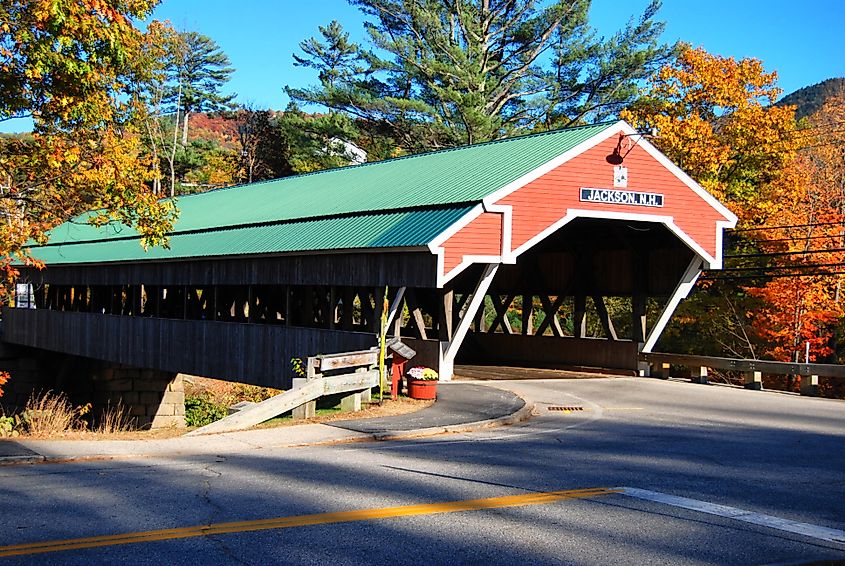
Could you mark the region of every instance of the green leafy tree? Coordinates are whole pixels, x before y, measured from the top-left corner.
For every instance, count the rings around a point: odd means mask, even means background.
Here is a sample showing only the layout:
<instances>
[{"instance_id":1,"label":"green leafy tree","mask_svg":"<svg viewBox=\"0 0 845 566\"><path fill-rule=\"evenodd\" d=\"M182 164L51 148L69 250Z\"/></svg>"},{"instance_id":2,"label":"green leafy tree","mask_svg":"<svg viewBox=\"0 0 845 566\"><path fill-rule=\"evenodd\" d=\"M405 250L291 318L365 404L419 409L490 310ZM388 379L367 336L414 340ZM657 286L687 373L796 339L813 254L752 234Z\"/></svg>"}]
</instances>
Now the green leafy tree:
<instances>
[{"instance_id":1,"label":"green leafy tree","mask_svg":"<svg viewBox=\"0 0 845 566\"><path fill-rule=\"evenodd\" d=\"M290 175L293 173L286 150L288 145L275 114L269 110L258 110L249 106L244 106L235 112L232 117L236 124L237 130L237 139L240 150L240 158L241 180L249 183L256 181L277 178Z\"/></svg>"},{"instance_id":2,"label":"green leafy tree","mask_svg":"<svg viewBox=\"0 0 845 566\"><path fill-rule=\"evenodd\" d=\"M360 134L353 120L341 113L334 113L319 115L307 115L294 105L290 105L278 122L280 132L291 169L295 173L304 173L349 165L354 162L354 157L347 152L344 142L355 143Z\"/></svg>"},{"instance_id":3,"label":"green leafy tree","mask_svg":"<svg viewBox=\"0 0 845 566\"><path fill-rule=\"evenodd\" d=\"M228 60L211 39L194 32L178 32L167 24L155 21L150 23L144 48L144 53L151 70L149 78L138 86L137 95L144 108L144 139L158 172L154 185L155 193L173 196L186 192L192 192L201 187L230 184L234 176L233 160L220 148L188 139L190 116L202 112L212 112L227 109L232 96L223 96L219 92L232 70L228 65ZM224 168L215 174L210 168L212 163Z\"/></svg>"},{"instance_id":4,"label":"green leafy tree","mask_svg":"<svg viewBox=\"0 0 845 566\"><path fill-rule=\"evenodd\" d=\"M135 226L141 234L144 246L164 243L176 213L172 201L159 201L149 188L154 171L141 146L134 86L147 80L150 70L143 52L145 36L133 23L148 16L157 2L151 0L55 2L44 0L13 0L0 4L0 121L28 116L34 120L34 133L29 136L0 138L0 261L4 278L0 296L17 273L11 264L15 258L26 260L26 241L45 240L49 229L86 210L96 210L90 221L101 224L115 220Z\"/></svg>"},{"instance_id":5,"label":"green leafy tree","mask_svg":"<svg viewBox=\"0 0 845 566\"><path fill-rule=\"evenodd\" d=\"M479 142L504 137L516 129L547 128L581 123L614 114L636 95L636 83L667 59L672 50L657 43L663 25L653 20L660 2L653 2L641 17L607 40L596 36L588 24L589 0L561 0L543 3L536 0L350 0L369 18L366 28L370 45L366 47L353 43L337 21L319 29L321 36L301 42L302 55L295 56L295 64L316 69L321 84L305 89L286 88L292 100L323 106L357 120L356 127L389 136L403 150L414 151Z\"/></svg>"}]
</instances>

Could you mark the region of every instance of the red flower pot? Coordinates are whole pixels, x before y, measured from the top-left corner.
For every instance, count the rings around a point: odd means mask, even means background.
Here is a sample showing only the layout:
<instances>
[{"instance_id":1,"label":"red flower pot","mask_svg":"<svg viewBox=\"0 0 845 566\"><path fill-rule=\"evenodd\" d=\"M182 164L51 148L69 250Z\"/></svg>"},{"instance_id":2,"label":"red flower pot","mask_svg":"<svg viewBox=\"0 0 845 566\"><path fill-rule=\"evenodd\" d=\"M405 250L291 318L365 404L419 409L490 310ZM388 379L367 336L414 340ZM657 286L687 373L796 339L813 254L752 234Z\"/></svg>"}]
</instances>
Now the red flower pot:
<instances>
[{"instance_id":1,"label":"red flower pot","mask_svg":"<svg viewBox=\"0 0 845 566\"><path fill-rule=\"evenodd\" d=\"M407 382L408 394L411 398L421 400L432 400L436 399L437 387L438 380L418 380L411 377L407 377Z\"/></svg>"}]
</instances>

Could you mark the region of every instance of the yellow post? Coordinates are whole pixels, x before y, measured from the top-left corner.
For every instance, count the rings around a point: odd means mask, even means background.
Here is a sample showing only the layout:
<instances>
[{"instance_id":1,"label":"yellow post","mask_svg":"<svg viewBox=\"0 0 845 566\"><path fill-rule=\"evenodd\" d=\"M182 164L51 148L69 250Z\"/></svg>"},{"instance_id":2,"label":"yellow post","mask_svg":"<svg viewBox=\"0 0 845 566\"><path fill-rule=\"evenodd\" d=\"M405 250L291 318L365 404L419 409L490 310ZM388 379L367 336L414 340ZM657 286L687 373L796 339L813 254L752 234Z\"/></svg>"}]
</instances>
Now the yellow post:
<instances>
[{"instance_id":1,"label":"yellow post","mask_svg":"<svg viewBox=\"0 0 845 566\"><path fill-rule=\"evenodd\" d=\"M386 285L383 301L383 306L381 316L379 343L379 387L380 395L379 404L383 402L386 377L386 368L385 364L386 348L386 342L387 320L389 307L388 294L388 288Z\"/></svg>"}]
</instances>

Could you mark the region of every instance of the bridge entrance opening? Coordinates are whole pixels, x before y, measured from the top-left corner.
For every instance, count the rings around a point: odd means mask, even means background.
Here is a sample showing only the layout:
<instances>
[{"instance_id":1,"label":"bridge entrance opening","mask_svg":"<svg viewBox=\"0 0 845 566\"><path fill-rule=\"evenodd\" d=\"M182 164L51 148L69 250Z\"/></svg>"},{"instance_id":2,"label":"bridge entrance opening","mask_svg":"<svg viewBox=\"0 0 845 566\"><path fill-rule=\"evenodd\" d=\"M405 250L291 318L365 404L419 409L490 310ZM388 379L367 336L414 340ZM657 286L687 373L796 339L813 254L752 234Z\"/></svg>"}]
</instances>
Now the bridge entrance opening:
<instances>
[{"instance_id":1,"label":"bridge entrance opening","mask_svg":"<svg viewBox=\"0 0 845 566\"><path fill-rule=\"evenodd\" d=\"M454 359L459 364L557 368L595 367L636 371L638 354L657 327L661 314L696 255L661 223L585 218L577 218L521 255L513 265L500 265L479 308L473 315L469 329ZM483 265L466 270L455 279L446 292L454 294L456 318L465 317L468 300L482 276Z\"/></svg>"}]
</instances>

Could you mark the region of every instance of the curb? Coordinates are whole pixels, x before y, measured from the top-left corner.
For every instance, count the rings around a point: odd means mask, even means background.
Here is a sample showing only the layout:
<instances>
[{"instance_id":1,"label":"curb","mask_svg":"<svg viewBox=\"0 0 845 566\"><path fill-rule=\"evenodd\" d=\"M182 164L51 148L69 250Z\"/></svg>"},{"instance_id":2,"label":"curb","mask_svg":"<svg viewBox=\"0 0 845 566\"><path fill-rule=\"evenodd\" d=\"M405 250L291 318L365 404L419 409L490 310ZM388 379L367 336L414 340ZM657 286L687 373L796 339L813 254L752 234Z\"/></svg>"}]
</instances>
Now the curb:
<instances>
[{"instance_id":1,"label":"curb","mask_svg":"<svg viewBox=\"0 0 845 566\"><path fill-rule=\"evenodd\" d=\"M0 466L24 464L34 464L46 462L47 458L39 454L31 454L29 455L5 456L0 456Z\"/></svg>"},{"instance_id":2,"label":"curb","mask_svg":"<svg viewBox=\"0 0 845 566\"><path fill-rule=\"evenodd\" d=\"M396 432L375 433L370 436L377 441L388 441L431 436L475 431L490 428L515 424L527 420L531 417L534 409L534 404L526 402L522 408L511 414L501 417L468 423L427 428Z\"/></svg>"}]
</instances>

